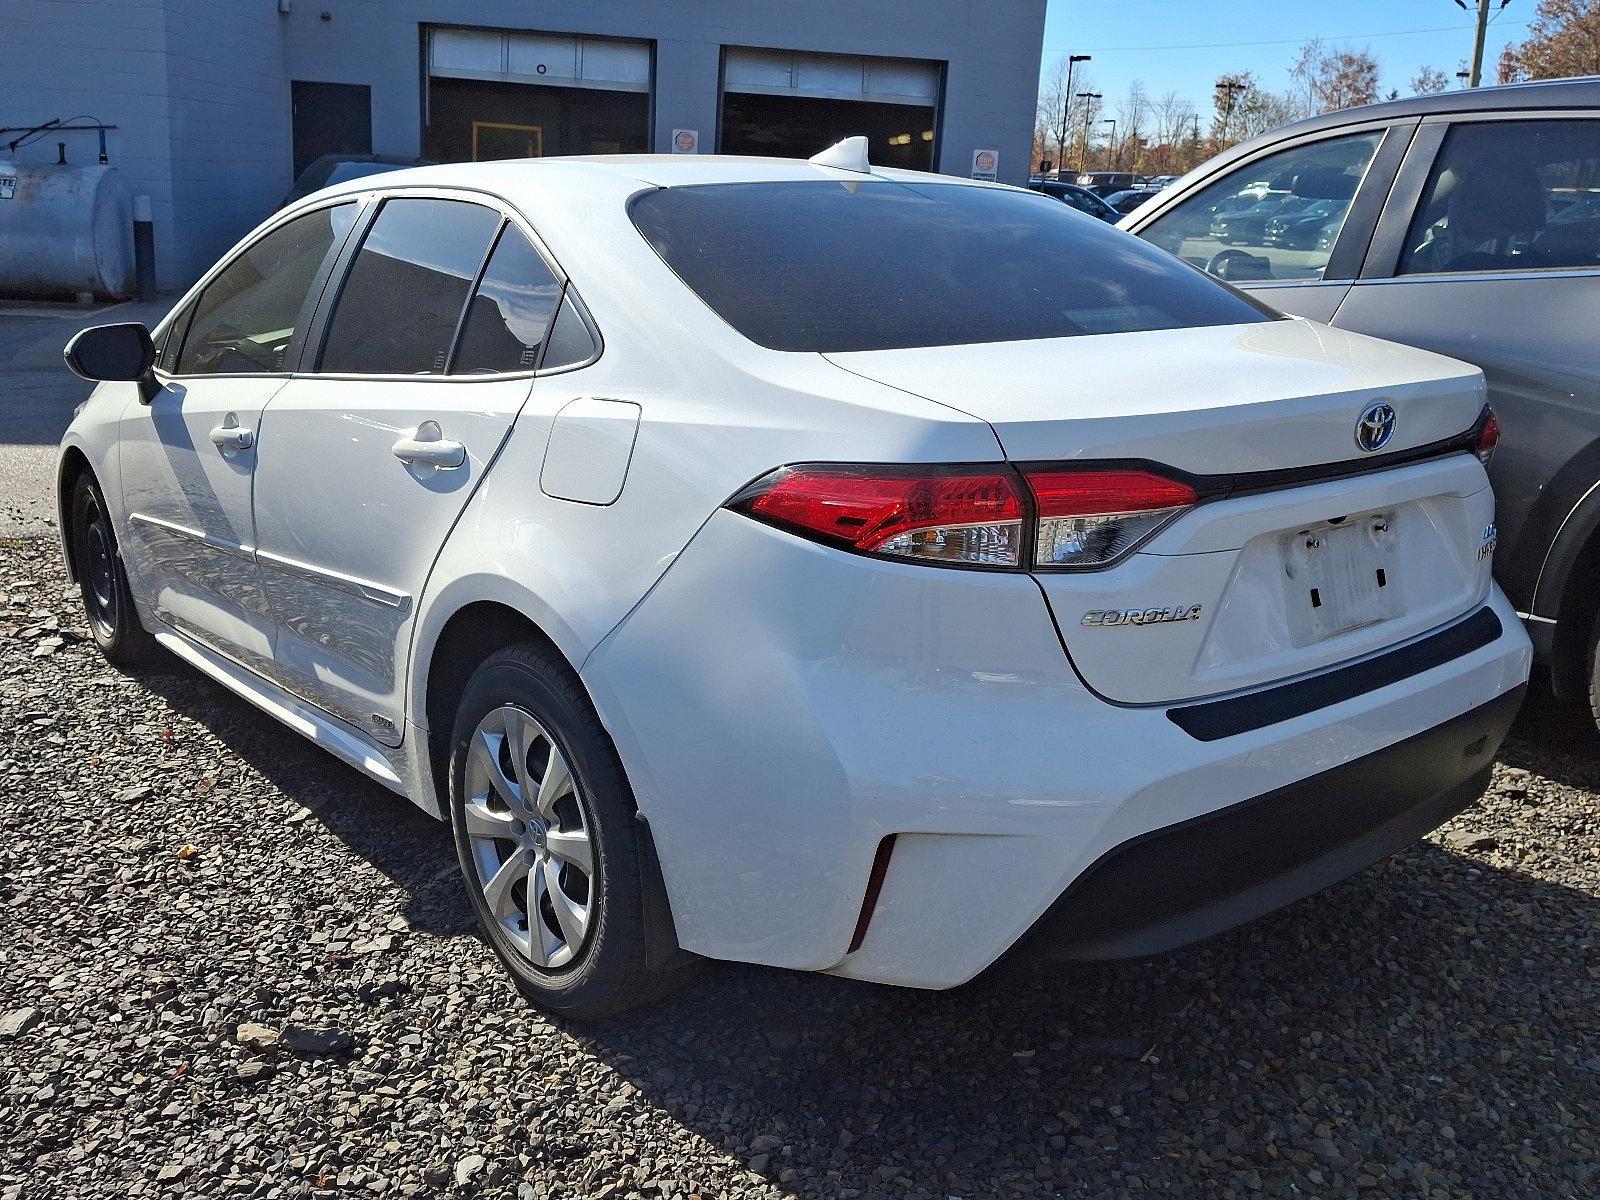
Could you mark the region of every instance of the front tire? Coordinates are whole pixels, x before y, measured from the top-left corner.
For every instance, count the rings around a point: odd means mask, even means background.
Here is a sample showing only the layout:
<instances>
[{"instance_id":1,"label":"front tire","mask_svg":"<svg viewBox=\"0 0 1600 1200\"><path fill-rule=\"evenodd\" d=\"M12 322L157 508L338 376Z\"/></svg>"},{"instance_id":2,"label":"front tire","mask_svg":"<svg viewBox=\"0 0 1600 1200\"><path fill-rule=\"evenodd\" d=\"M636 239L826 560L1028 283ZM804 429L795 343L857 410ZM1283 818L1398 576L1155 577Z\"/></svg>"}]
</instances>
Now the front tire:
<instances>
[{"instance_id":1,"label":"front tire","mask_svg":"<svg viewBox=\"0 0 1600 1200\"><path fill-rule=\"evenodd\" d=\"M148 666L156 660L159 644L139 622L104 495L93 475L86 470L74 482L70 512L73 570L77 580L92 637L105 658L119 668L130 670Z\"/></svg>"},{"instance_id":2,"label":"front tire","mask_svg":"<svg viewBox=\"0 0 1600 1200\"><path fill-rule=\"evenodd\" d=\"M461 869L480 928L522 993L539 1007L580 1020L600 1019L656 999L672 985L674 977L648 963L640 826L631 792L616 751L575 674L552 648L529 642L498 651L477 668L464 689L453 730L450 769L450 816Z\"/></svg>"},{"instance_id":3,"label":"front tire","mask_svg":"<svg viewBox=\"0 0 1600 1200\"><path fill-rule=\"evenodd\" d=\"M1600 733L1600 611L1598 611L1590 628L1587 649L1588 684L1587 695L1591 721L1596 730Z\"/></svg>"}]
</instances>

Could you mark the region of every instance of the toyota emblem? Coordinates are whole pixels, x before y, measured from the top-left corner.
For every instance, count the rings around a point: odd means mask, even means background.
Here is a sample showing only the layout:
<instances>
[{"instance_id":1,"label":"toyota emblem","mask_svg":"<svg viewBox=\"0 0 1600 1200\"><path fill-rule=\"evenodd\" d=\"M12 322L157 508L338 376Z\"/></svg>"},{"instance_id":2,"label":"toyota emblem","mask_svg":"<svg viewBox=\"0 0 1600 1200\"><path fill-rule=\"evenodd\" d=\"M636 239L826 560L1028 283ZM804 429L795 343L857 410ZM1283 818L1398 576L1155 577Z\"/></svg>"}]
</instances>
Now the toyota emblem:
<instances>
[{"instance_id":1,"label":"toyota emblem","mask_svg":"<svg viewBox=\"0 0 1600 1200\"><path fill-rule=\"evenodd\" d=\"M1391 439L1396 425L1397 415L1392 405L1386 402L1377 402L1367 407L1360 416L1355 427L1355 441L1362 451L1375 452L1383 448Z\"/></svg>"}]
</instances>

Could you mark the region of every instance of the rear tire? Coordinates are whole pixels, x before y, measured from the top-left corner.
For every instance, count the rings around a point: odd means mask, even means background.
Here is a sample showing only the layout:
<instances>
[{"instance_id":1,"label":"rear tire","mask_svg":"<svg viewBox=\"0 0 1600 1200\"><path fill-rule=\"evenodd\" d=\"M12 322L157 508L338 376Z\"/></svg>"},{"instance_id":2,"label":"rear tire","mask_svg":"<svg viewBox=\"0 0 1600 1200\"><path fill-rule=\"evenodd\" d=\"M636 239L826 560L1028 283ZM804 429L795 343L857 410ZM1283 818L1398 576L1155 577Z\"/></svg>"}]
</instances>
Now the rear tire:
<instances>
[{"instance_id":1,"label":"rear tire","mask_svg":"<svg viewBox=\"0 0 1600 1200\"><path fill-rule=\"evenodd\" d=\"M92 474L86 470L74 482L70 511L73 570L77 580L91 635L104 657L119 669L132 670L149 666L158 659L159 644L139 621L104 495Z\"/></svg>"},{"instance_id":2,"label":"rear tire","mask_svg":"<svg viewBox=\"0 0 1600 1200\"><path fill-rule=\"evenodd\" d=\"M450 769L450 817L463 876L480 928L524 996L540 1007L578 1020L598 1020L657 999L680 980L682 972L650 965L647 949L642 836L632 793L613 745L576 675L553 648L529 641L494 653L476 669L464 688L452 735Z\"/></svg>"},{"instance_id":3,"label":"rear tire","mask_svg":"<svg viewBox=\"0 0 1600 1200\"><path fill-rule=\"evenodd\" d=\"M1598 612L1590 628L1586 649L1587 657L1587 695L1590 718L1597 731L1600 732L1600 612Z\"/></svg>"}]
</instances>

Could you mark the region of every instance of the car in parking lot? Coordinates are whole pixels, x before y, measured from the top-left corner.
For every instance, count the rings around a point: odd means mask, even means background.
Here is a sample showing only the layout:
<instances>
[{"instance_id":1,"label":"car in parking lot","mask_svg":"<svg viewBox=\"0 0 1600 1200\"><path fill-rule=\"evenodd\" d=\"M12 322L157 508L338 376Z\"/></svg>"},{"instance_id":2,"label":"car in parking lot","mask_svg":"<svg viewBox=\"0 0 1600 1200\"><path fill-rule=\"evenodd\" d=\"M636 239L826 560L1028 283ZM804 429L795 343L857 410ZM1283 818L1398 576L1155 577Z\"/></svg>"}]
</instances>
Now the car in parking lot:
<instances>
[{"instance_id":1,"label":"car in parking lot","mask_svg":"<svg viewBox=\"0 0 1600 1200\"><path fill-rule=\"evenodd\" d=\"M276 215L209 270L153 332L128 323L78 333L65 357L98 386L66 432L58 467L63 548L96 642L114 663L134 663L163 647L450 825L468 894L486 938L527 997L575 1017L600 1017L661 994L696 954L934 989L963 983L1005 955L1061 961L1146 955L1183 945L1308 895L1414 840L1476 799L1519 702L1531 657L1527 636L1490 578L1494 508L1483 465L1498 436L1479 371L1455 360L1284 317L1127 235L1014 188L869 166L862 138L805 162L690 156L551 159L427 168L336 185Z\"/></svg>"},{"instance_id":2,"label":"car in parking lot","mask_svg":"<svg viewBox=\"0 0 1600 1200\"><path fill-rule=\"evenodd\" d=\"M1120 224L1285 312L1459 357L1482 367L1506 437L1490 469L1498 501L1497 577L1525 621L1557 693L1600 720L1600 344L1591 333L1600 312L1600 90L1600 79L1577 79L1468 90L1355 108L1291 124L1229 150ZM1310 249L1280 240L1253 252L1224 249L1212 233L1214 205L1267 182L1297 191L1303 178L1335 208Z\"/></svg>"},{"instance_id":3,"label":"car in parking lot","mask_svg":"<svg viewBox=\"0 0 1600 1200\"><path fill-rule=\"evenodd\" d=\"M1058 200L1084 213L1113 223L1120 219L1123 214L1094 193L1080 186L1055 180L1042 179L1029 181L1029 188Z\"/></svg>"},{"instance_id":4,"label":"car in parking lot","mask_svg":"<svg viewBox=\"0 0 1600 1200\"><path fill-rule=\"evenodd\" d=\"M1151 198L1158 194L1160 189L1140 187L1113 193L1106 198L1106 203L1120 214L1130 213Z\"/></svg>"},{"instance_id":5,"label":"car in parking lot","mask_svg":"<svg viewBox=\"0 0 1600 1200\"><path fill-rule=\"evenodd\" d=\"M416 158L375 154L335 153L321 156L311 161L299 175L279 207L284 207L320 189L352 180L428 164L426 160Z\"/></svg>"},{"instance_id":6,"label":"car in parking lot","mask_svg":"<svg viewBox=\"0 0 1600 1200\"><path fill-rule=\"evenodd\" d=\"M1074 182L1103 198L1115 193L1140 187L1145 183L1143 177L1132 172L1114 171L1084 172L1077 175Z\"/></svg>"},{"instance_id":7,"label":"car in parking lot","mask_svg":"<svg viewBox=\"0 0 1600 1200\"><path fill-rule=\"evenodd\" d=\"M1295 210L1286 212L1282 210L1266 222L1260 244L1264 246L1301 249L1314 248L1323 235L1337 229L1340 206L1336 201L1324 199L1312 201Z\"/></svg>"}]
</instances>

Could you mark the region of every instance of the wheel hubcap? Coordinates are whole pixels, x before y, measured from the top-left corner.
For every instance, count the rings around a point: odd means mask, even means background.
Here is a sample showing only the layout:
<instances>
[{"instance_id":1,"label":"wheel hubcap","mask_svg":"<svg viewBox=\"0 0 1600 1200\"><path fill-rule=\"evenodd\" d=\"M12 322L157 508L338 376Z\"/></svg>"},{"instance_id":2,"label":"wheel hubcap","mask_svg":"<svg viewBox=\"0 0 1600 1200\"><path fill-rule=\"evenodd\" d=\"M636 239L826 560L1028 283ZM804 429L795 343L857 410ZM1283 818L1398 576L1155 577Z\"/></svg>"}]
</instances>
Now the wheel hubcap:
<instances>
[{"instance_id":1,"label":"wheel hubcap","mask_svg":"<svg viewBox=\"0 0 1600 1200\"><path fill-rule=\"evenodd\" d=\"M108 522L95 497L91 493L83 537L79 540L83 554L80 572L90 617L100 628L107 637L116 629L115 553Z\"/></svg>"},{"instance_id":2,"label":"wheel hubcap","mask_svg":"<svg viewBox=\"0 0 1600 1200\"><path fill-rule=\"evenodd\" d=\"M521 954L540 967L557 968L570 964L581 950L590 924L594 891L594 853L585 813L567 760L543 726L522 709L506 705L487 714L472 735L465 771L465 824L479 886L496 923Z\"/></svg>"}]
</instances>

